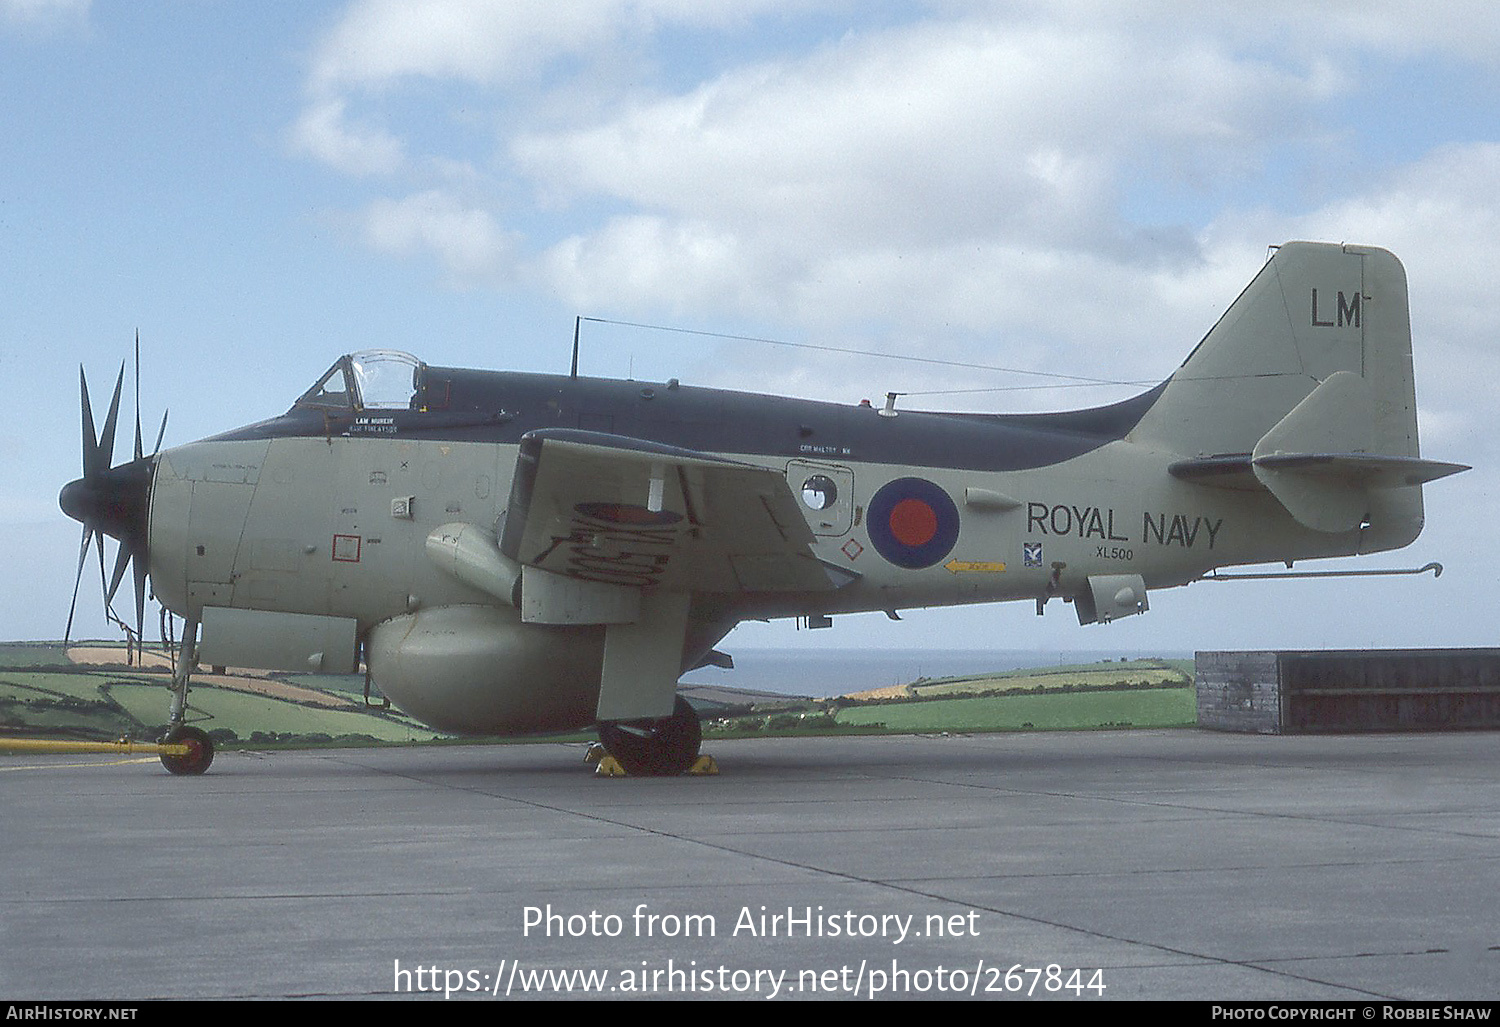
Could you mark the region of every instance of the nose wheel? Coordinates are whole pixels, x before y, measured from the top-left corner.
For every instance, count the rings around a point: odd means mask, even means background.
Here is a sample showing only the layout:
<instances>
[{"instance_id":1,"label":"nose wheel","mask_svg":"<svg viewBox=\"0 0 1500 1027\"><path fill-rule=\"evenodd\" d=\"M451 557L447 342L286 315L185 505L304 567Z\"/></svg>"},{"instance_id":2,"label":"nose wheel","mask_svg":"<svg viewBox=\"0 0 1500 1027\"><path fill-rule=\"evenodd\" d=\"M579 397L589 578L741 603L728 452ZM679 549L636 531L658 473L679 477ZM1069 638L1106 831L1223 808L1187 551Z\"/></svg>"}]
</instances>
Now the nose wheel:
<instances>
[{"instance_id":1,"label":"nose wheel","mask_svg":"<svg viewBox=\"0 0 1500 1027\"><path fill-rule=\"evenodd\" d=\"M176 775L197 775L205 772L213 760L214 752L212 741L206 733L196 727L178 724L160 739L159 743L186 745L189 753L180 756L163 754L159 757L167 770Z\"/></svg>"},{"instance_id":2,"label":"nose wheel","mask_svg":"<svg viewBox=\"0 0 1500 1027\"><path fill-rule=\"evenodd\" d=\"M653 720L602 722L598 727L601 743L631 776L673 776L683 774L692 767L698 756L701 743L701 728L698 715L684 698L677 695L671 717Z\"/></svg>"}]
</instances>

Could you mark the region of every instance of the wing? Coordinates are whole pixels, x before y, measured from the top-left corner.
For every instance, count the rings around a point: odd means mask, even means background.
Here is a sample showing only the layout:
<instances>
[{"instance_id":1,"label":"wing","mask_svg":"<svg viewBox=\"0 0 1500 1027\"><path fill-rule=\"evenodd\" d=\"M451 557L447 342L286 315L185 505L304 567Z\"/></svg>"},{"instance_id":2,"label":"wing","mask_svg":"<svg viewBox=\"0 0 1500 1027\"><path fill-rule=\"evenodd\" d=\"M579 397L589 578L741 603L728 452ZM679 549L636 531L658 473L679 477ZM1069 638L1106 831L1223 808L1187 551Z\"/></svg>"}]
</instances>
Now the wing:
<instances>
[{"instance_id":1,"label":"wing","mask_svg":"<svg viewBox=\"0 0 1500 1027\"><path fill-rule=\"evenodd\" d=\"M597 718L606 722L665 716L672 711L693 593L824 592L857 579L856 575L818 560L812 550L813 537L781 472L697 452L620 436L568 429L530 431L522 439L499 549L522 568L521 607L523 623L606 625Z\"/></svg>"},{"instance_id":2,"label":"wing","mask_svg":"<svg viewBox=\"0 0 1500 1027\"><path fill-rule=\"evenodd\" d=\"M681 592L812 592L832 590L859 576L819 560L812 551L813 536L781 472L700 452L614 435L569 429L543 429L523 436L501 541L501 551L519 564L587 582Z\"/></svg>"}]
</instances>

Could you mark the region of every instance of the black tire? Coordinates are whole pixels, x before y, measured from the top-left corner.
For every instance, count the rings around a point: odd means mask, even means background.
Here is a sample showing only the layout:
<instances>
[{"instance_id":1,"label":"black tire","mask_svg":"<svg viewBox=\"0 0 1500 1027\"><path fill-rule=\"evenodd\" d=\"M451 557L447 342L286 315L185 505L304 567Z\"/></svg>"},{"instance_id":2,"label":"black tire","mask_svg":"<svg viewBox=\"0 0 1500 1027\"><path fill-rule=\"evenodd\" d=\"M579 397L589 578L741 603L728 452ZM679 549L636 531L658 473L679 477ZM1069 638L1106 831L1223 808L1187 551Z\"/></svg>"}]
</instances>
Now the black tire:
<instances>
[{"instance_id":1,"label":"black tire","mask_svg":"<svg viewBox=\"0 0 1500 1027\"><path fill-rule=\"evenodd\" d=\"M186 744L190 751L186 756L160 755L161 762L169 772L178 775L202 775L212 763L214 752L212 741L207 734L198 728L186 725L177 725L158 741L163 744Z\"/></svg>"},{"instance_id":2,"label":"black tire","mask_svg":"<svg viewBox=\"0 0 1500 1027\"><path fill-rule=\"evenodd\" d=\"M678 695L675 701L673 713L670 717L652 721L606 722L599 725L600 742L631 776L673 776L682 774L692 767L698 756L701 743L701 727L697 714L685 699Z\"/></svg>"}]
</instances>

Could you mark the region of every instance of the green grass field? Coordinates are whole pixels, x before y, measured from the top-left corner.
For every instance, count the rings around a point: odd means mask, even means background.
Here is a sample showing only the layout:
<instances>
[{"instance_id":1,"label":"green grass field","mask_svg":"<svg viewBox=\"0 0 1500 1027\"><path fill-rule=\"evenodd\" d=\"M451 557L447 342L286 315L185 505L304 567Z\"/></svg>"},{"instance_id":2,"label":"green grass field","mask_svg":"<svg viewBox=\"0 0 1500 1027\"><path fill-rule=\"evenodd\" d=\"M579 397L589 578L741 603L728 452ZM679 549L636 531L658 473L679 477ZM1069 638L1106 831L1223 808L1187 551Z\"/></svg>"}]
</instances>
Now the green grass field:
<instances>
[{"instance_id":1,"label":"green grass field","mask_svg":"<svg viewBox=\"0 0 1500 1027\"><path fill-rule=\"evenodd\" d=\"M1196 721L1195 691L1189 687L1116 691L1092 691L1030 695L1000 695L971 698L879 703L838 710L836 718L841 725L864 726L884 723L887 730L901 732L949 731L956 732L1023 730L1069 730L1119 726L1152 727L1189 726Z\"/></svg>"},{"instance_id":2,"label":"green grass field","mask_svg":"<svg viewBox=\"0 0 1500 1027\"><path fill-rule=\"evenodd\" d=\"M64 665L68 663L64 648L60 643L44 642L0 642L0 667L11 668L50 665Z\"/></svg>"},{"instance_id":3,"label":"green grass field","mask_svg":"<svg viewBox=\"0 0 1500 1027\"><path fill-rule=\"evenodd\" d=\"M1066 687L1075 688L1098 688L1122 684L1183 687L1193 684L1193 661L1176 660L1138 659L1128 661L1014 670L992 674L930 679L913 683L909 688L912 694L925 698L942 695L978 694Z\"/></svg>"},{"instance_id":4,"label":"green grass field","mask_svg":"<svg viewBox=\"0 0 1500 1027\"><path fill-rule=\"evenodd\" d=\"M1196 722L1191 661L1150 659L1028 669L913 682L909 697L841 707L838 700L760 703L750 715L712 724L713 712L705 712L705 730L714 735L819 733L828 731L967 732L1185 726ZM167 674L92 667L63 670L67 659L59 643L0 643L0 726L24 732L82 736L144 736L166 722L170 700ZM332 709L200 684L191 693L192 721L205 730L228 728L244 742L257 732L285 741L294 737L363 735L387 742L426 741L444 737L394 710ZM290 674L277 677L291 683L356 699L363 691L362 677Z\"/></svg>"},{"instance_id":5,"label":"green grass field","mask_svg":"<svg viewBox=\"0 0 1500 1027\"><path fill-rule=\"evenodd\" d=\"M256 731L281 734L365 734L384 741L425 741L437 736L437 732L405 719L364 712L315 708L268 697L209 687L195 687L191 693L190 700L195 724L203 729L230 728L243 740ZM110 688L110 696L142 723L152 725L166 723L170 691L159 685L116 685Z\"/></svg>"},{"instance_id":6,"label":"green grass field","mask_svg":"<svg viewBox=\"0 0 1500 1027\"><path fill-rule=\"evenodd\" d=\"M65 672L40 672L0 668L0 697L32 698L42 695L57 697L69 697L91 701L103 699L102 688L113 682L140 681L144 679L135 675L93 671Z\"/></svg>"},{"instance_id":7,"label":"green grass field","mask_svg":"<svg viewBox=\"0 0 1500 1027\"><path fill-rule=\"evenodd\" d=\"M97 738L139 734L142 725L108 696L109 682L126 679L119 675L86 673L41 672L0 669L0 723L11 727L24 726L32 733L50 733L64 736Z\"/></svg>"},{"instance_id":8,"label":"green grass field","mask_svg":"<svg viewBox=\"0 0 1500 1027\"><path fill-rule=\"evenodd\" d=\"M168 674L70 664L64 645L56 642L0 642L0 724L32 734L108 737L126 736L145 737L167 721L170 699ZM391 742L425 741L442 735L394 710L325 709L229 689L198 684L191 693L192 720L207 731L226 727L245 740L255 732L284 735L364 735ZM363 679L357 676L286 675L286 679L309 688L356 698L363 692ZM100 643L107 648L117 648L119 643Z\"/></svg>"}]
</instances>

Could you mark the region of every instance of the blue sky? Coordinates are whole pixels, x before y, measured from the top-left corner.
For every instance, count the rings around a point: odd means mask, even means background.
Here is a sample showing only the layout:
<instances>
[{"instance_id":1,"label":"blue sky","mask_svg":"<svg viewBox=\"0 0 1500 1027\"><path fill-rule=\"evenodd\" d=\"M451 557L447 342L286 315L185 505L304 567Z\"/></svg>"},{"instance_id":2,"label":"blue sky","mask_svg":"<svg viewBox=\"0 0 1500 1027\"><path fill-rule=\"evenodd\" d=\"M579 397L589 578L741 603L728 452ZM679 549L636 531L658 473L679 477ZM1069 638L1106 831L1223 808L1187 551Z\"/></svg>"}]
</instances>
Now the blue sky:
<instances>
[{"instance_id":1,"label":"blue sky","mask_svg":"<svg viewBox=\"0 0 1500 1027\"><path fill-rule=\"evenodd\" d=\"M1490 3L1258 2L891 3L650 0L486 4L469 0L272 4L0 0L0 370L13 388L0 425L0 638L57 636L66 617L78 531L56 508L57 491L80 468L76 366L86 364L98 406L140 328L147 432L169 406L168 446L280 412L342 351L402 347L436 363L562 371L576 314L1127 380L1165 378L1281 240L1307 238L1385 245L1406 261L1411 289L1424 454L1477 467L1428 489L1428 530L1411 550L1370 562L1382 566L1445 562L1444 577L1193 587L1158 594L1146 618L1082 630L1060 609L1039 620L1023 605L842 619L813 638L782 625L746 627L730 644L1177 648L1254 646L1488 644L1497 564L1489 537L1496 451L1489 385L1499 371L1490 297L1500 249L1500 15ZM589 324L583 370L849 401L886 392L1016 386L1028 380ZM1129 389L974 393L932 403L994 410L1057 408L1112 401ZM88 584L79 602L84 634L107 632Z\"/></svg>"}]
</instances>

